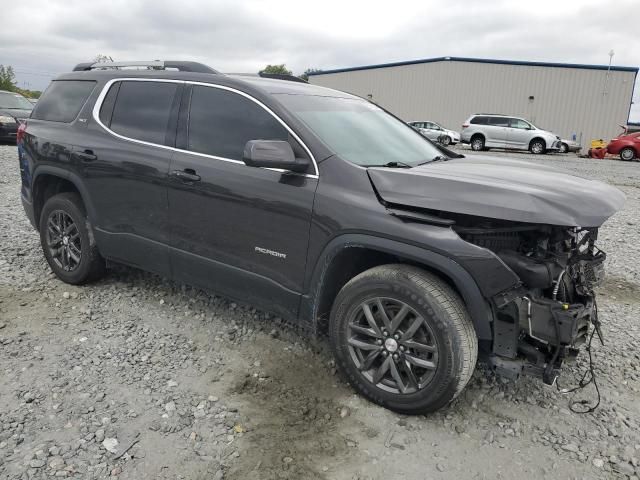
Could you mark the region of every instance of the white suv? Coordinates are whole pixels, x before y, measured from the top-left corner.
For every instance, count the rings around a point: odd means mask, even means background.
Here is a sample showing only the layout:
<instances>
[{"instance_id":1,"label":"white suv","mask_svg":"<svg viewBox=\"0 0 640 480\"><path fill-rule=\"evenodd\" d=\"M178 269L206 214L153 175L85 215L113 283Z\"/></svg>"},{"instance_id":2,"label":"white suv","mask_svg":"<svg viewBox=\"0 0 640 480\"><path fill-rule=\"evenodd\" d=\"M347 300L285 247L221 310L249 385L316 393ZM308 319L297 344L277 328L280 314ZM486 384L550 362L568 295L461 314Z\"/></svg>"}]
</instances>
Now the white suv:
<instances>
[{"instance_id":1,"label":"white suv","mask_svg":"<svg viewBox=\"0 0 640 480\"><path fill-rule=\"evenodd\" d=\"M494 114L474 114L462 125L461 142L471 145L472 150L479 151L491 148L497 148L527 150L535 154L543 154L549 151L558 151L561 144L560 137L551 132L540 129L528 121L521 118Z\"/></svg>"}]
</instances>

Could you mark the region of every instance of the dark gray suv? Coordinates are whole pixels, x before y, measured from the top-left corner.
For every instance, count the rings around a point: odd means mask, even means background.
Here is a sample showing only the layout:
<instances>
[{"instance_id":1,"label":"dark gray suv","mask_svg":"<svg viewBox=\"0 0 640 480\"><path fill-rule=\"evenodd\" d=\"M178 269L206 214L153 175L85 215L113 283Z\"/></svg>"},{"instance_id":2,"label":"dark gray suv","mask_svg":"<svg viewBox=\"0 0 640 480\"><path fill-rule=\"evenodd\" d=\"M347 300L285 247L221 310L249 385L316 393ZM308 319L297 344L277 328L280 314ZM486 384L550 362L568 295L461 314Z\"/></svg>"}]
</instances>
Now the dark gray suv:
<instances>
[{"instance_id":1,"label":"dark gray suv","mask_svg":"<svg viewBox=\"0 0 640 480\"><path fill-rule=\"evenodd\" d=\"M44 255L53 272L63 281L77 285L99 278L110 263L124 263L247 302L305 326L311 333L328 333L338 365L356 390L378 404L403 413L422 413L440 409L457 396L469 381L479 356L500 373L514 378L524 371L552 383L564 358L574 356L599 322L593 288L602 280L605 255L596 245L599 226L625 203L623 193L605 184L521 161L478 156L471 160L433 143L401 121L370 102L342 92L293 81L230 76L193 62L152 62L143 70L127 70L124 64L84 64L53 81L18 132L22 201L27 215L39 233Z\"/></svg>"}]
</instances>

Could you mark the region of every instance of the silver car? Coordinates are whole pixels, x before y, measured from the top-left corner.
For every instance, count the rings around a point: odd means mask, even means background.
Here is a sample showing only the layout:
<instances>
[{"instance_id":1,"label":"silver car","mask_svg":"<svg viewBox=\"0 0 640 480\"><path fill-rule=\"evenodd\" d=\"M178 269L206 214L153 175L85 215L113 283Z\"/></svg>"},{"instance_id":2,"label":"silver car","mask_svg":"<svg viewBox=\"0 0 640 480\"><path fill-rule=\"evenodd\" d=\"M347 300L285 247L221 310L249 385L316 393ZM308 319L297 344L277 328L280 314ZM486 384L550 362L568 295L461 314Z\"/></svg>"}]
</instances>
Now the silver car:
<instances>
[{"instance_id":1,"label":"silver car","mask_svg":"<svg viewBox=\"0 0 640 480\"><path fill-rule=\"evenodd\" d=\"M549 151L556 151L560 149L561 141L560 137L551 132L539 128L530 122L522 118L495 114L473 114L462 126L461 139L462 143L470 144L473 151L479 151L491 148L498 148L522 150L527 150L535 154L543 154Z\"/></svg>"},{"instance_id":2,"label":"silver car","mask_svg":"<svg viewBox=\"0 0 640 480\"><path fill-rule=\"evenodd\" d=\"M435 122L427 121L415 121L407 123L411 126L415 128L426 137L435 142L438 142L446 146L459 143L460 141L460 133L445 128Z\"/></svg>"}]
</instances>

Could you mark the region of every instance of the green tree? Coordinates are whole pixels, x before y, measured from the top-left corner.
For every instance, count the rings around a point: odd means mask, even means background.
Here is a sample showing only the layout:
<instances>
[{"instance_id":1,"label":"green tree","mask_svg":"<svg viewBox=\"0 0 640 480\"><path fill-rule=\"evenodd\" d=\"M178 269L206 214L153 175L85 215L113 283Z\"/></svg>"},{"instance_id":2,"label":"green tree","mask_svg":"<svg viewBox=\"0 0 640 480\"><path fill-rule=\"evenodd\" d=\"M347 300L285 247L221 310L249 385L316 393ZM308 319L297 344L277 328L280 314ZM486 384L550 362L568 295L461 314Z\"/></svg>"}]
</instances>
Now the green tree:
<instances>
[{"instance_id":1,"label":"green tree","mask_svg":"<svg viewBox=\"0 0 640 480\"><path fill-rule=\"evenodd\" d=\"M15 75L12 67L8 66L0 65L0 90L5 90L12 91L16 88Z\"/></svg>"},{"instance_id":2,"label":"green tree","mask_svg":"<svg viewBox=\"0 0 640 480\"><path fill-rule=\"evenodd\" d=\"M288 75L292 75L291 71L287 69L285 64L275 65L271 65L269 64L263 69L258 73L275 74Z\"/></svg>"},{"instance_id":3,"label":"green tree","mask_svg":"<svg viewBox=\"0 0 640 480\"><path fill-rule=\"evenodd\" d=\"M320 69L312 68L307 68L299 77L308 82L309 74L321 72L322 70Z\"/></svg>"}]
</instances>

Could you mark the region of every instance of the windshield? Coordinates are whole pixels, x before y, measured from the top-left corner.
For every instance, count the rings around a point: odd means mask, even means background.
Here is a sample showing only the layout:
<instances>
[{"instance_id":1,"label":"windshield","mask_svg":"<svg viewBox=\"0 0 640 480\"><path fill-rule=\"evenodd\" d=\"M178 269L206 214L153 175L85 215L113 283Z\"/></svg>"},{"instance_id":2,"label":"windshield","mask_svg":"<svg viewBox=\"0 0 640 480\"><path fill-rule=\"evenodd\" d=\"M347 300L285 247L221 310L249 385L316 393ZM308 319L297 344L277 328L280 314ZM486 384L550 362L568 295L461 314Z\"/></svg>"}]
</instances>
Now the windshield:
<instances>
[{"instance_id":1,"label":"windshield","mask_svg":"<svg viewBox=\"0 0 640 480\"><path fill-rule=\"evenodd\" d=\"M0 93L0 108L9 109L17 109L32 110L33 104L24 97L18 94L12 93L6 93L2 92L4 93Z\"/></svg>"},{"instance_id":2,"label":"windshield","mask_svg":"<svg viewBox=\"0 0 640 480\"><path fill-rule=\"evenodd\" d=\"M296 117L307 125L334 153L344 159L361 166L383 166L394 163L414 166L443 156L442 152L410 126L392 116L368 101L357 99L303 95L276 94L278 98Z\"/></svg>"}]
</instances>

